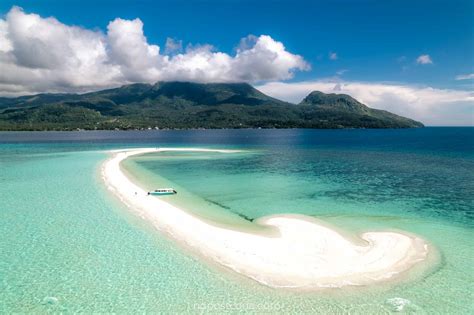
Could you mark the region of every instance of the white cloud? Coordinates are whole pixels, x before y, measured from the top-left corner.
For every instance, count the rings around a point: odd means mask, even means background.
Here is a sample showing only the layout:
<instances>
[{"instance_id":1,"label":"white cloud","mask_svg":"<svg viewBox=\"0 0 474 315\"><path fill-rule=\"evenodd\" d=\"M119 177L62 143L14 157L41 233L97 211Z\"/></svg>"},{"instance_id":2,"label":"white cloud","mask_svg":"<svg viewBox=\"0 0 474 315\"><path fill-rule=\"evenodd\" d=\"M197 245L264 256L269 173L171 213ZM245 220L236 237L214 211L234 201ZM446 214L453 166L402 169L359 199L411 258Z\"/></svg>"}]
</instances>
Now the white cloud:
<instances>
[{"instance_id":1,"label":"white cloud","mask_svg":"<svg viewBox=\"0 0 474 315\"><path fill-rule=\"evenodd\" d=\"M109 59L111 63L116 65L120 68L120 72L124 79L128 81L152 81L157 74L157 69L162 62L160 54L160 47L156 45L152 45L148 44L147 40L143 33L143 24L140 19L128 20L117 18L108 24L107 40L107 44L109 48Z\"/></svg>"},{"instance_id":2,"label":"white cloud","mask_svg":"<svg viewBox=\"0 0 474 315\"><path fill-rule=\"evenodd\" d=\"M382 109L423 122L428 125L474 125L474 92L432 88L407 85L378 83L354 82L307 81L290 83L272 82L257 86L260 91L274 97L291 102L298 103L310 92L316 90L328 93L340 93L349 94L361 102L373 108Z\"/></svg>"},{"instance_id":3,"label":"white cloud","mask_svg":"<svg viewBox=\"0 0 474 315\"><path fill-rule=\"evenodd\" d=\"M8 38L8 26L7 22L1 19L0 20L0 52L7 52L12 50L12 44L10 40Z\"/></svg>"},{"instance_id":4,"label":"white cloud","mask_svg":"<svg viewBox=\"0 0 474 315\"><path fill-rule=\"evenodd\" d=\"M336 71L336 75L339 76L341 76L350 70L345 69L341 69L341 70Z\"/></svg>"},{"instance_id":5,"label":"white cloud","mask_svg":"<svg viewBox=\"0 0 474 315\"><path fill-rule=\"evenodd\" d=\"M333 52L330 52L329 55L329 59L332 60L337 60L338 58L338 57L337 53Z\"/></svg>"},{"instance_id":6,"label":"white cloud","mask_svg":"<svg viewBox=\"0 0 474 315\"><path fill-rule=\"evenodd\" d=\"M457 75L455 78L455 80L467 80L474 79L474 73L470 73L470 74Z\"/></svg>"},{"instance_id":7,"label":"white cloud","mask_svg":"<svg viewBox=\"0 0 474 315\"><path fill-rule=\"evenodd\" d=\"M165 54L170 54L182 52L183 48L182 40L177 40L169 37L166 39L165 48Z\"/></svg>"},{"instance_id":8,"label":"white cloud","mask_svg":"<svg viewBox=\"0 0 474 315\"><path fill-rule=\"evenodd\" d=\"M244 39L234 55L216 51L210 45L188 46L185 52L181 52L182 42L168 39L163 53L158 45L149 43L143 32L144 25L140 19L128 20L117 18L109 23L106 33L64 24L54 18L44 18L36 14L27 14L21 8L13 7L4 19L0 19L0 95L16 95L40 92L79 92L109 87L134 82L153 82L161 80L185 80L203 82L233 82L240 81L255 82L271 80L283 80L292 78L295 71L309 69L307 62L300 56L288 52L282 43L275 40L268 35L250 36Z\"/></svg>"},{"instance_id":9,"label":"white cloud","mask_svg":"<svg viewBox=\"0 0 474 315\"><path fill-rule=\"evenodd\" d=\"M431 58L428 54L423 54L425 55L421 55L416 59L416 63L419 64L425 65L426 64L433 64L433 62Z\"/></svg>"}]
</instances>

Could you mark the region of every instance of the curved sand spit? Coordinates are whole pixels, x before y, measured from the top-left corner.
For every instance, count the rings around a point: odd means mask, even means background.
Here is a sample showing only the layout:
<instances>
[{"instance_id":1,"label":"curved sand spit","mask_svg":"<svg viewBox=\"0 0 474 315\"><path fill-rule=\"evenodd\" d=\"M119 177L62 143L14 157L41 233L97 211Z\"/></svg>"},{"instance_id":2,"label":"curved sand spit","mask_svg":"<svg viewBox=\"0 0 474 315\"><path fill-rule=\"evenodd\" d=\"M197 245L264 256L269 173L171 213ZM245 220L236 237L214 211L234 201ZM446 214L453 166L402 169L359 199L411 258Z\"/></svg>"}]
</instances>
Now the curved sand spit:
<instances>
[{"instance_id":1,"label":"curved sand spit","mask_svg":"<svg viewBox=\"0 0 474 315\"><path fill-rule=\"evenodd\" d=\"M278 232L268 236L223 228L192 215L156 197L147 196L147 192L129 180L120 169L120 162L130 156L145 153L165 151L214 151L224 153L233 152L225 150L184 149L146 149L113 151L113 157L105 162L102 169L103 178L110 189L132 210L151 222L160 230L165 232L209 259L268 286L313 289L325 287L339 287L347 285L363 285L391 278L427 257L429 247L425 241L413 235L391 232L370 232L360 235L362 241L357 244L349 240L336 231L311 218L299 215L282 215L263 218L257 222L261 225L272 226Z\"/></svg>"}]
</instances>

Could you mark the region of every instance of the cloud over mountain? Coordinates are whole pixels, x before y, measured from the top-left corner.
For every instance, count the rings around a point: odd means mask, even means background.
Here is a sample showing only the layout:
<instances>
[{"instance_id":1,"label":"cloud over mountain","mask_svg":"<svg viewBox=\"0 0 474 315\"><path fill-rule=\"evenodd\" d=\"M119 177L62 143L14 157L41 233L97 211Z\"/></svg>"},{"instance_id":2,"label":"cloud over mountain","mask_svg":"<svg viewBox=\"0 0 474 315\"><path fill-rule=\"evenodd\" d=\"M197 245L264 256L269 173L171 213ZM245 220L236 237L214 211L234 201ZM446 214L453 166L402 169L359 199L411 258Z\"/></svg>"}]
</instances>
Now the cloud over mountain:
<instances>
[{"instance_id":1,"label":"cloud over mountain","mask_svg":"<svg viewBox=\"0 0 474 315\"><path fill-rule=\"evenodd\" d=\"M13 7L4 18L0 20L0 95L14 95L39 92L78 92L136 82L154 82L160 80L182 80L200 82L235 82L239 81L254 82L270 80L285 80L293 77L295 71L309 69L309 65L301 56L288 52L283 44L266 35L248 37L242 40L235 54L231 55L227 53L216 51L211 45L189 46L184 53L174 48L173 54L168 54L171 42L168 46L168 51L162 51L160 46L149 43L143 31L143 24L140 19L128 20L117 18L109 23L106 32L67 25L52 17L44 18L36 14L28 14L18 7Z\"/></svg>"},{"instance_id":2,"label":"cloud over mountain","mask_svg":"<svg viewBox=\"0 0 474 315\"><path fill-rule=\"evenodd\" d=\"M404 116L421 121L428 125L452 125L456 126L463 125L474 126L474 93L469 91L442 89L410 85L341 81L309 81L289 83L277 82L270 82L256 87L261 91L274 97L291 102L299 102L310 92L314 90L322 91L326 93L344 93L352 96L361 102L374 108L386 110Z\"/></svg>"}]
</instances>

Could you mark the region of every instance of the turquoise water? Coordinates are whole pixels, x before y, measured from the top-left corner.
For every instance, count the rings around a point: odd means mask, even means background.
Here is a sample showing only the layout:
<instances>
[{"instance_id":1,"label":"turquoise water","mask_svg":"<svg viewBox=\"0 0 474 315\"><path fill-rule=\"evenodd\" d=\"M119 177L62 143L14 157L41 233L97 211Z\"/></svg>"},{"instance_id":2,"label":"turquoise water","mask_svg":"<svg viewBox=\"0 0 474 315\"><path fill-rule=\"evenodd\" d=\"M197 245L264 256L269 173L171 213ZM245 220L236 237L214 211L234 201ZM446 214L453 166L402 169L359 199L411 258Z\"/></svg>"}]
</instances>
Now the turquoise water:
<instances>
[{"instance_id":1,"label":"turquoise water","mask_svg":"<svg viewBox=\"0 0 474 315\"><path fill-rule=\"evenodd\" d=\"M148 312L181 313L339 313L372 314L397 312L434 314L473 314L474 270L473 234L474 128L428 128L418 130L388 130L316 131L300 130L147 132L35 133L0 133L0 313L23 312L114 312L125 313ZM218 267L201 262L155 231L145 222L133 216L103 187L99 173L99 166L107 156L104 150L146 146L216 147L245 149L243 153L228 155L212 153L170 153L137 157L127 161L125 166L145 187L165 183L178 189L178 195L165 198L198 214L224 223L251 226L254 218L277 213L301 213L317 217L354 233L370 230L398 229L416 233L431 242L440 253L440 260L430 270L410 273L402 281L363 288L350 288L311 293L280 291L264 287Z\"/></svg>"}]
</instances>

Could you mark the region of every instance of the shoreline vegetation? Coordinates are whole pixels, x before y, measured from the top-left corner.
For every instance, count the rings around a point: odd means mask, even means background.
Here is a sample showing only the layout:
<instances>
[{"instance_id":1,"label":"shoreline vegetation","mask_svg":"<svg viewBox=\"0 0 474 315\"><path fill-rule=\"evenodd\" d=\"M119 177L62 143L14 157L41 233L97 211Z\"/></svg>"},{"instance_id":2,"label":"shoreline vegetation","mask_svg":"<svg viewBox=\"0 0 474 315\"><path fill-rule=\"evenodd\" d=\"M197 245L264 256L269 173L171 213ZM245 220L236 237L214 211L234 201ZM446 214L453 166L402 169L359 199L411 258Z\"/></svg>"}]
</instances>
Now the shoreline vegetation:
<instances>
[{"instance_id":1,"label":"shoreline vegetation","mask_svg":"<svg viewBox=\"0 0 474 315\"><path fill-rule=\"evenodd\" d=\"M325 288L365 285L395 279L401 274L417 266L425 265L433 253L427 242L420 238L409 233L392 231L366 232L357 238L348 237L319 220L304 215L277 215L261 218L252 223L266 231L258 233L224 227L202 219L156 197L147 196L147 192L131 181L121 169L120 163L131 156L155 152L176 151L208 151L231 154L234 150L218 150L185 148L173 149L143 148L111 151L112 157L103 163L101 171L103 179L109 190L119 198L132 212L151 223L155 228L206 260L228 268L246 277L273 288L288 288L302 290L315 290Z\"/></svg>"},{"instance_id":2,"label":"shoreline vegetation","mask_svg":"<svg viewBox=\"0 0 474 315\"><path fill-rule=\"evenodd\" d=\"M186 82L159 82L155 84L132 84L113 89L81 94L39 94L12 98L0 97L0 131L40 131L53 130L60 131L83 130L159 130L198 129L244 129L248 128L277 129L303 128L318 129L373 128L411 128L424 127L422 123L383 110L373 109L345 94L327 94L314 90L298 104L289 103L266 95L246 83L211 83L205 84Z\"/></svg>"}]
</instances>

